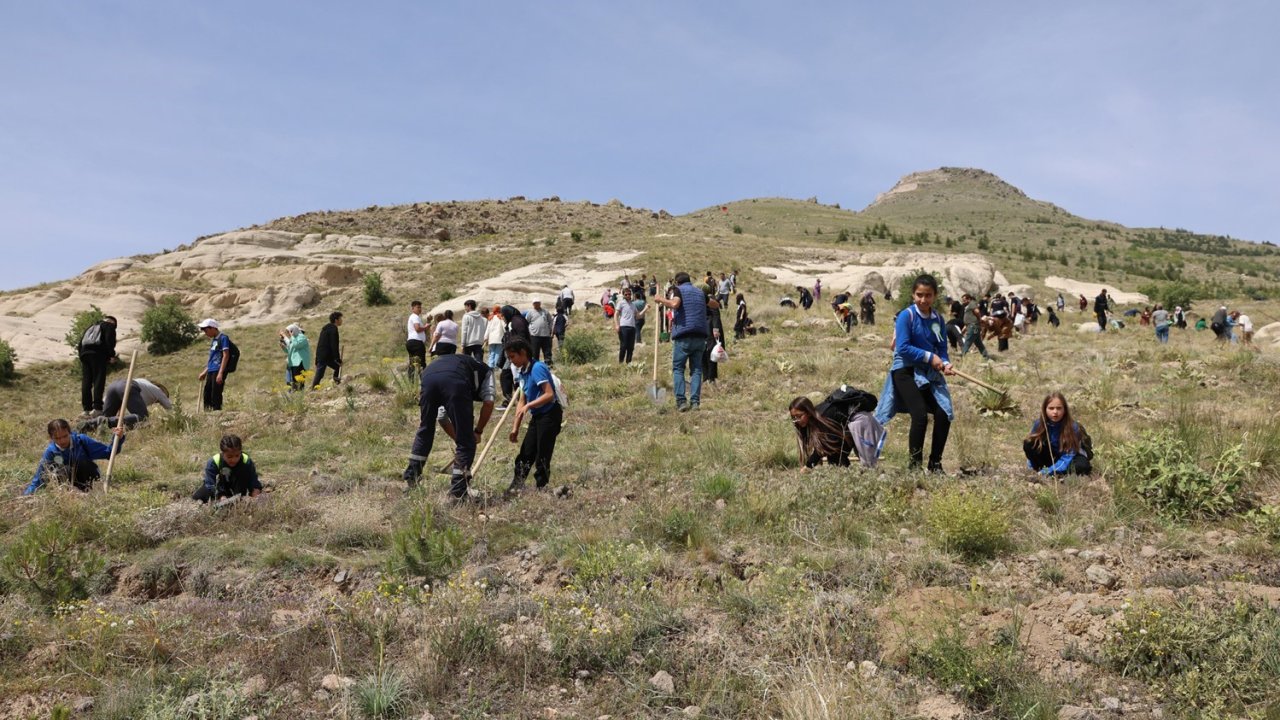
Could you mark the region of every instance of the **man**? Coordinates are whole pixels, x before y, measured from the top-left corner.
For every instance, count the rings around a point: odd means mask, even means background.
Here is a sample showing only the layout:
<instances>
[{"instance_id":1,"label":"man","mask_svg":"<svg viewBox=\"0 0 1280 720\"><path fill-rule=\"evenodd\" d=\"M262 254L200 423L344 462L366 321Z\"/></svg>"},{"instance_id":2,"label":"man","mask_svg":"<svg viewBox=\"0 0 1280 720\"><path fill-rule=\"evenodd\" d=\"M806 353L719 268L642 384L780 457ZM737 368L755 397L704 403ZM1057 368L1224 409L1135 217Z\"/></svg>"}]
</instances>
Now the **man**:
<instances>
[{"instance_id":1,"label":"man","mask_svg":"<svg viewBox=\"0 0 1280 720\"><path fill-rule=\"evenodd\" d=\"M483 363L484 357L485 334L487 327L487 319L477 309L477 302L473 299L464 300L465 312L460 330L463 353Z\"/></svg>"},{"instance_id":2,"label":"man","mask_svg":"<svg viewBox=\"0 0 1280 720\"><path fill-rule=\"evenodd\" d=\"M674 314L671 337L673 348L673 387L678 411L682 412L699 408L702 377L702 359L707 340L707 312L708 298L703 290L692 285L690 276L685 272L678 272L675 277L676 291L671 299L655 298L655 302L673 310ZM685 365L689 366L691 385L689 399L685 398Z\"/></svg>"},{"instance_id":3,"label":"man","mask_svg":"<svg viewBox=\"0 0 1280 720\"><path fill-rule=\"evenodd\" d=\"M426 352L427 326L423 324L421 316L422 305L420 301L414 299L411 303L411 311L406 324L406 333L407 337L405 345L411 367L414 375L426 366Z\"/></svg>"},{"instance_id":4,"label":"man","mask_svg":"<svg viewBox=\"0 0 1280 720\"><path fill-rule=\"evenodd\" d=\"M315 356L315 373L311 389L317 388L324 376L327 368L333 368L334 385L341 385L341 367L343 363L341 355L339 329L343 322L343 313L335 311L329 315L329 323L323 326L318 339Z\"/></svg>"},{"instance_id":5,"label":"man","mask_svg":"<svg viewBox=\"0 0 1280 720\"><path fill-rule=\"evenodd\" d=\"M618 362L625 364L631 363L638 331L637 327L640 314L637 310L633 297L633 290L629 287L625 287L613 319L619 343Z\"/></svg>"},{"instance_id":6,"label":"man","mask_svg":"<svg viewBox=\"0 0 1280 720\"><path fill-rule=\"evenodd\" d=\"M207 318L197 325L212 342L210 347L209 354L205 369L199 374L198 379L203 382L202 404L204 409L218 411L222 409L225 378L231 355L229 338L220 331L218 323L212 318Z\"/></svg>"},{"instance_id":7,"label":"man","mask_svg":"<svg viewBox=\"0 0 1280 720\"><path fill-rule=\"evenodd\" d=\"M117 363L116 344L117 319L112 316L105 316L102 320L86 328L79 341L78 354L81 363L82 395L82 410L90 417L101 416L103 409L103 394L109 364Z\"/></svg>"},{"instance_id":8,"label":"man","mask_svg":"<svg viewBox=\"0 0 1280 720\"><path fill-rule=\"evenodd\" d=\"M450 354L439 357L421 373L420 420L411 451L409 463L402 476L411 489L417 486L434 441L435 425L439 421L455 441L455 452L451 472L450 497L458 501L466 498L476 449L493 411L495 395L492 369L468 354ZM482 403L478 422L474 421L474 401Z\"/></svg>"},{"instance_id":9,"label":"man","mask_svg":"<svg viewBox=\"0 0 1280 720\"><path fill-rule=\"evenodd\" d=\"M126 429L132 429L138 423L149 418L148 406L158 404L168 410L172 410L172 406L167 388L161 384L151 382L144 378L134 378L129 390L125 415L123 419ZM118 379L109 384L105 391L103 413L101 417L93 418L81 424L80 432L90 431L105 423L111 428L115 428L119 419L118 415L124 402L126 380Z\"/></svg>"},{"instance_id":10,"label":"man","mask_svg":"<svg viewBox=\"0 0 1280 720\"><path fill-rule=\"evenodd\" d=\"M528 325L528 331L531 338L534 352L534 359L543 361L549 366L553 365L552 354L553 321L548 311L543 308L540 298L534 297L532 301L532 308L524 314Z\"/></svg>"},{"instance_id":11,"label":"man","mask_svg":"<svg viewBox=\"0 0 1280 720\"><path fill-rule=\"evenodd\" d=\"M529 331L528 321L512 305L504 305L499 312L506 324L506 330L503 340L503 344L513 338L522 338L532 347L532 338ZM514 378L510 362L505 359L505 352L502 359L502 369L500 375L500 384L504 399L503 408L512 401L514 394Z\"/></svg>"},{"instance_id":12,"label":"man","mask_svg":"<svg viewBox=\"0 0 1280 720\"><path fill-rule=\"evenodd\" d=\"M874 294L868 289L863 296L860 302L860 308L863 322L868 325L874 325L874 320L876 305Z\"/></svg>"},{"instance_id":13,"label":"man","mask_svg":"<svg viewBox=\"0 0 1280 720\"><path fill-rule=\"evenodd\" d=\"M961 358L967 353L971 345L976 347L981 354L983 358L990 360L991 358L981 338L982 326L981 320L983 316L978 302L966 293L961 297L964 304L964 323L965 333L961 353Z\"/></svg>"},{"instance_id":14,"label":"man","mask_svg":"<svg viewBox=\"0 0 1280 720\"><path fill-rule=\"evenodd\" d=\"M1228 312L1226 306L1220 306L1210 320L1210 328L1215 334L1217 341L1226 342L1232 333L1229 326L1228 319Z\"/></svg>"},{"instance_id":15,"label":"man","mask_svg":"<svg viewBox=\"0 0 1280 720\"><path fill-rule=\"evenodd\" d=\"M997 340L997 348L1000 353L1008 350L1008 342L1012 332L1012 320L1009 315L1009 304L1003 295L998 293L991 299L989 307L990 311L989 316L984 322L991 333Z\"/></svg>"},{"instance_id":16,"label":"man","mask_svg":"<svg viewBox=\"0 0 1280 720\"><path fill-rule=\"evenodd\" d=\"M1096 296L1094 304L1094 309L1099 327L1101 332L1105 332L1107 328L1107 313L1109 309L1108 297L1105 288Z\"/></svg>"},{"instance_id":17,"label":"man","mask_svg":"<svg viewBox=\"0 0 1280 720\"><path fill-rule=\"evenodd\" d=\"M565 314L567 315L571 315L575 299L574 292L568 284L566 283L560 292L559 297L562 302Z\"/></svg>"},{"instance_id":18,"label":"man","mask_svg":"<svg viewBox=\"0 0 1280 720\"><path fill-rule=\"evenodd\" d=\"M727 306L732 289L732 285L725 273L720 273L720 280L717 287L716 297L718 302L721 307ZM811 299L810 304L813 304ZM806 306L806 310L809 308Z\"/></svg>"}]
</instances>

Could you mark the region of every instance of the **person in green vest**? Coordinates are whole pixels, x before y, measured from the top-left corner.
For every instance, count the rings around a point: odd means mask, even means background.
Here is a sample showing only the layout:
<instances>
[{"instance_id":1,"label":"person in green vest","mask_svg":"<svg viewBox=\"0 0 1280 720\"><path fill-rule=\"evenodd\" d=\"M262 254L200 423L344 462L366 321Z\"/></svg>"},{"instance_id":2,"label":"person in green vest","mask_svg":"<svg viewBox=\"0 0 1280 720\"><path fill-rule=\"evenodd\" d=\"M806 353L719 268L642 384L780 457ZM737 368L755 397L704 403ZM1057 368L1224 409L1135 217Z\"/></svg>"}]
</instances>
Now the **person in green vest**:
<instances>
[{"instance_id":1,"label":"person in green vest","mask_svg":"<svg viewBox=\"0 0 1280 720\"><path fill-rule=\"evenodd\" d=\"M233 434L223 435L220 444L220 452L212 457L205 465L202 485L192 494L192 499L203 503L238 496L256 497L261 494L263 487L258 476L255 464L247 452L243 452L243 442L239 436Z\"/></svg>"}]
</instances>

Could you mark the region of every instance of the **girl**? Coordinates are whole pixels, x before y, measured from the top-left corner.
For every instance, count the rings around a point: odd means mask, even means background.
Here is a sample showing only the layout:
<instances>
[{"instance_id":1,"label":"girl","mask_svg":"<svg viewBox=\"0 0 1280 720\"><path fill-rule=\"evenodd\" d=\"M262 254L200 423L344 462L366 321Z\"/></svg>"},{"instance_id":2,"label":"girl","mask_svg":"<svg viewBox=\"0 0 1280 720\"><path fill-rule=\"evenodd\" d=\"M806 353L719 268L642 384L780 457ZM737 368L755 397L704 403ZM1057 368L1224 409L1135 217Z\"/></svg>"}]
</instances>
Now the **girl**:
<instances>
[{"instance_id":1,"label":"girl","mask_svg":"<svg viewBox=\"0 0 1280 720\"><path fill-rule=\"evenodd\" d=\"M514 463L513 479L507 491L510 496L523 490L528 473L533 470L537 489L545 488L549 481L550 465L563 418L563 410L557 399L552 374L544 362L532 360L532 346L524 338L514 338L503 345L506 356L515 370L522 389L509 438L512 443L518 442L520 426L526 414L530 417L529 427Z\"/></svg>"},{"instance_id":2,"label":"girl","mask_svg":"<svg viewBox=\"0 0 1280 720\"><path fill-rule=\"evenodd\" d=\"M40 488L50 478L61 481L70 481L78 491L89 492L94 481L101 476L95 460L109 459L112 447L80 433L72 432L69 422L63 418L48 422L47 430L50 441L28 486L23 490L23 495L30 495ZM122 445L125 438L124 427L117 426L113 431Z\"/></svg>"},{"instance_id":3,"label":"girl","mask_svg":"<svg viewBox=\"0 0 1280 720\"><path fill-rule=\"evenodd\" d=\"M1090 475L1091 442L1083 427L1072 419L1066 399L1060 392L1053 392L1046 396L1042 403L1041 418L1035 421L1028 436L1024 439L1023 448L1028 461L1028 467L1044 475Z\"/></svg>"},{"instance_id":4,"label":"girl","mask_svg":"<svg viewBox=\"0 0 1280 720\"><path fill-rule=\"evenodd\" d=\"M499 369L502 364L502 343L506 332L505 323L501 311L501 306L496 305L491 309L486 329L485 341L488 347L487 363L490 368Z\"/></svg>"},{"instance_id":5,"label":"girl","mask_svg":"<svg viewBox=\"0 0 1280 720\"><path fill-rule=\"evenodd\" d=\"M955 372L950 363L943 319L932 307L938 291L937 281L932 275L924 274L915 279L912 291L912 304L898 314L895 323L893 361L875 418L883 425L897 412L904 410L910 414L911 422L908 441L910 457L909 469L920 469L923 459L923 446L929 415L933 415L934 424L927 468L929 472L942 473L941 458L948 438L952 415L951 399L944 375L951 375Z\"/></svg>"},{"instance_id":6,"label":"girl","mask_svg":"<svg viewBox=\"0 0 1280 720\"><path fill-rule=\"evenodd\" d=\"M740 293L736 297L736 302L737 308L734 327L736 339L744 339L746 332L745 330L748 319L748 310L744 295Z\"/></svg>"},{"instance_id":7,"label":"girl","mask_svg":"<svg viewBox=\"0 0 1280 720\"><path fill-rule=\"evenodd\" d=\"M432 337L431 354L437 356L449 355L456 353L459 326L453 319L453 310L445 310L443 315L438 315L436 327Z\"/></svg>"},{"instance_id":8,"label":"girl","mask_svg":"<svg viewBox=\"0 0 1280 720\"><path fill-rule=\"evenodd\" d=\"M291 390L303 390L305 377L304 373L311 368L311 353L309 341L299 324L289 324L285 330L280 331L279 343L286 356L286 370L287 380Z\"/></svg>"},{"instance_id":9,"label":"girl","mask_svg":"<svg viewBox=\"0 0 1280 720\"><path fill-rule=\"evenodd\" d=\"M794 399L789 405L789 413L802 450L802 459L806 468L817 466L824 460L830 465L849 466L849 452L854 446L853 440L846 427L841 427L820 414L811 400L803 396Z\"/></svg>"}]
</instances>

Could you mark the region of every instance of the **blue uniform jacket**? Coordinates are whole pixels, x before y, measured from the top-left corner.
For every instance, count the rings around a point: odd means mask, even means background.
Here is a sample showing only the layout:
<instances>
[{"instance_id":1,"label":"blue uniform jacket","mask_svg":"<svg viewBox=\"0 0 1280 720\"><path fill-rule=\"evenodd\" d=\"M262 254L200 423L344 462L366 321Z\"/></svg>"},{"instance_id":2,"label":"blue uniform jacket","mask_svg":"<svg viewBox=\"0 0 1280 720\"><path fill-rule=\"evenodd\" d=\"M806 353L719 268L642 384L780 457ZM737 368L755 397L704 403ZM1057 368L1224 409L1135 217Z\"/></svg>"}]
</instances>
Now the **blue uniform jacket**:
<instances>
[{"instance_id":1,"label":"blue uniform jacket","mask_svg":"<svg viewBox=\"0 0 1280 720\"><path fill-rule=\"evenodd\" d=\"M110 457L111 446L79 433L72 432L70 445L65 451L50 440L32 479L22 494L31 495L45 483L44 471L48 467L59 467L72 468L78 461L106 459ZM124 440L123 436L120 441L122 446Z\"/></svg>"},{"instance_id":2,"label":"blue uniform jacket","mask_svg":"<svg viewBox=\"0 0 1280 720\"><path fill-rule=\"evenodd\" d=\"M934 355L940 356L944 362L949 362L948 347L943 318L933 310L926 319L914 305L910 305L898 314L895 320L895 349L890 371L886 378L875 413L875 418L882 425L887 425L890 419L899 412L905 412L906 408L898 402L892 380L892 371L904 368L913 368L916 386L923 388L929 385L939 406L947 415L949 419L954 420L954 410L945 376L929 365Z\"/></svg>"}]
</instances>

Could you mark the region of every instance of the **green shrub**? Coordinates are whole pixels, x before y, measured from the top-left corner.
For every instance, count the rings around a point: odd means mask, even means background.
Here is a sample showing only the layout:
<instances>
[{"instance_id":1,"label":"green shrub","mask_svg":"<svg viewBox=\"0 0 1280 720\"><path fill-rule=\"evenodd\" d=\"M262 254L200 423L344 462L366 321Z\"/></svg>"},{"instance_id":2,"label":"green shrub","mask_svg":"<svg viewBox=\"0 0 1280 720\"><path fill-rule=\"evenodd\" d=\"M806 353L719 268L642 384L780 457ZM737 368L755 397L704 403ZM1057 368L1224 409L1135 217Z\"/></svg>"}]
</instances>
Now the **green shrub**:
<instances>
[{"instance_id":1,"label":"green shrub","mask_svg":"<svg viewBox=\"0 0 1280 720\"><path fill-rule=\"evenodd\" d=\"M700 493L713 500L730 500L735 496L737 491L734 479L727 475L719 473L702 479L697 487Z\"/></svg>"},{"instance_id":2,"label":"green shrub","mask_svg":"<svg viewBox=\"0 0 1280 720\"><path fill-rule=\"evenodd\" d=\"M174 353L191 345L201 334L194 321L175 297L170 296L163 299L157 304L144 312L141 322L141 340L147 344L147 351L154 355L162 355Z\"/></svg>"},{"instance_id":3,"label":"green shrub","mask_svg":"<svg viewBox=\"0 0 1280 720\"><path fill-rule=\"evenodd\" d=\"M423 504L414 509L404 525L394 531L391 538L391 551L387 561L387 569L390 574L400 576L425 576L429 581L446 577L462 563L468 549L468 542L458 528L437 517L432 506Z\"/></svg>"},{"instance_id":4,"label":"green shrub","mask_svg":"<svg viewBox=\"0 0 1280 720\"><path fill-rule=\"evenodd\" d=\"M1256 464L1247 460L1241 445L1226 447L1216 457L1198 458L1195 450L1179 440L1172 430L1163 429L1155 432L1146 432L1138 439L1120 446L1114 453L1109 465L1117 490L1134 496L1163 516L1174 519L1221 516L1243 508L1246 500L1244 486Z\"/></svg>"},{"instance_id":5,"label":"green shrub","mask_svg":"<svg viewBox=\"0 0 1280 720\"><path fill-rule=\"evenodd\" d=\"M735 223L732 227L732 232L735 234L742 234L743 230L742 226Z\"/></svg>"},{"instance_id":6,"label":"green shrub","mask_svg":"<svg viewBox=\"0 0 1280 720\"><path fill-rule=\"evenodd\" d=\"M604 346L592 335L579 333L566 335L565 340L560 349L560 357L570 364L588 364L596 361L605 353Z\"/></svg>"},{"instance_id":7,"label":"green shrub","mask_svg":"<svg viewBox=\"0 0 1280 720\"><path fill-rule=\"evenodd\" d=\"M571 241L577 243L582 241L583 237L583 233L579 230L575 230L571 231L570 234Z\"/></svg>"},{"instance_id":8,"label":"green shrub","mask_svg":"<svg viewBox=\"0 0 1280 720\"><path fill-rule=\"evenodd\" d=\"M972 709L980 712L982 716L1013 720L1054 720L1057 716L1057 701L1053 693L1030 669L1016 645L1017 627L1003 635L1003 642L973 647L966 644L964 632L958 626L952 626L938 633L927 645L912 648L907 665L913 673L930 679L940 687L949 689Z\"/></svg>"},{"instance_id":9,"label":"green shrub","mask_svg":"<svg viewBox=\"0 0 1280 720\"><path fill-rule=\"evenodd\" d=\"M386 718L398 718L402 716L406 708L407 685L403 676L391 669L365 676L354 686L354 694L358 704L365 716L379 720Z\"/></svg>"},{"instance_id":10,"label":"green shrub","mask_svg":"<svg viewBox=\"0 0 1280 720\"><path fill-rule=\"evenodd\" d=\"M392 300L389 295L385 292L383 285L383 280L381 274L377 272L365 272L362 279L363 283L363 296L367 306L383 306L392 304Z\"/></svg>"},{"instance_id":11,"label":"green shrub","mask_svg":"<svg viewBox=\"0 0 1280 720\"><path fill-rule=\"evenodd\" d=\"M65 342L74 350L78 351L80 340L86 330L92 325L103 320L106 314L96 305L91 305L89 310L81 311L74 316L72 324L64 338Z\"/></svg>"},{"instance_id":12,"label":"green shrub","mask_svg":"<svg viewBox=\"0 0 1280 720\"><path fill-rule=\"evenodd\" d=\"M967 492L962 489L951 489L936 494L929 502L924 511L926 525L945 550L958 553L969 559L991 558L1010 547L1010 514L1004 504L989 496L975 492Z\"/></svg>"},{"instance_id":13,"label":"green shrub","mask_svg":"<svg viewBox=\"0 0 1280 720\"><path fill-rule=\"evenodd\" d=\"M0 383L8 383L16 376L15 365L18 358L17 353L9 343L0 339Z\"/></svg>"},{"instance_id":14,"label":"green shrub","mask_svg":"<svg viewBox=\"0 0 1280 720\"><path fill-rule=\"evenodd\" d=\"M89 598L93 578L104 570L106 562L89 544L75 526L68 526L54 518L29 524L0 558L0 571L19 589L26 592L34 599L52 608L60 604Z\"/></svg>"},{"instance_id":15,"label":"green shrub","mask_svg":"<svg viewBox=\"0 0 1280 720\"><path fill-rule=\"evenodd\" d=\"M1113 670L1163 686L1172 707L1197 711L1186 716L1206 718L1244 717L1246 708L1277 700L1276 679L1280 672L1280 617L1260 601L1241 599L1198 602L1187 599L1164 601L1143 599L1122 605L1123 614L1104 644L1105 659Z\"/></svg>"},{"instance_id":16,"label":"green shrub","mask_svg":"<svg viewBox=\"0 0 1280 720\"><path fill-rule=\"evenodd\" d=\"M674 508L668 511L651 526L652 533L659 539L671 545L693 547L700 545L705 537L705 529L702 522L696 513L691 510L683 508Z\"/></svg>"}]
</instances>

